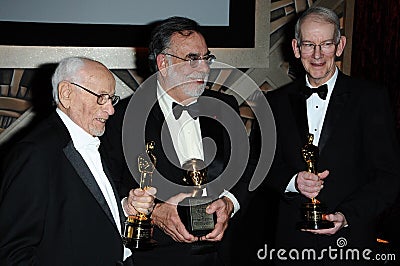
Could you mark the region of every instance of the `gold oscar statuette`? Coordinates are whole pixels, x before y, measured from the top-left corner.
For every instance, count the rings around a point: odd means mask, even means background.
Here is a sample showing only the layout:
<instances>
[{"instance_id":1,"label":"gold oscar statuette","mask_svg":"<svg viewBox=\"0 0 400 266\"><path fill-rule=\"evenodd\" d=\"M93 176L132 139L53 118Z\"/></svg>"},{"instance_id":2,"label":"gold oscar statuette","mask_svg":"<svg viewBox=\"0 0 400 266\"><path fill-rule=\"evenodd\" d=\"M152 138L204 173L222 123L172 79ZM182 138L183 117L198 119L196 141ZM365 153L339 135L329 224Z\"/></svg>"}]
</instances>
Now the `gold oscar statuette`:
<instances>
[{"instance_id":1,"label":"gold oscar statuette","mask_svg":"<svg viewBox=\"0 0 400 266\"><path fill-rule=\"evenodd\" d=\"M189 185L193 188L191 191L192 196L184 199L180 205L178 205L178 212L182 222L190 233L195 236L204 236L213 230L216 222L216 214L206 214L206 208L212 201L211 197L203 196L203 191L207 182L207 168L204 162L199 159L191 159L183 164L183 169L187 172L183 178L183 181L188 185Z\"/></svg>"},{"instance_id":2,"label":"gold oscar statuette","mask_svg":"<svg viewBox=\"0 0 400 266\"><path fill-rule=\"evenodd\" d=\"M151 222L151 214L139 213L135 215L130 215L125 222L124 233L123 238L125 246L131 249L150 249L154 247L156 243L156 241L152 239L153 231L153 226ZM138 156L138 168L140 175L140 188L144 190L152 186L152 179L156 164L156 158L153 153L154 147L154 143L155 142L151 141L146 144L146 153Z\"/></svg>"},{"instance_id":3,"label":"gold oscar statuette","mask_svg":"<svg viewBox=\"0 0 400 266\"><path fill-rule=\"evenodd\" d=\"M325 229L334 227L333 222L328 221L324 219L325 215L326 208L324 204L323 204L315 198L311 198L311 202L304 203L301 209L303 221L298 224L299 229ZM318 174L317 166L319 154L319 150L317 146L313 145L313 141L314 137L313 134L308 134L308 138L307 142L301 150L303 158L307 165L307 171L311 173Z\"/></svg>"}]
</instances>

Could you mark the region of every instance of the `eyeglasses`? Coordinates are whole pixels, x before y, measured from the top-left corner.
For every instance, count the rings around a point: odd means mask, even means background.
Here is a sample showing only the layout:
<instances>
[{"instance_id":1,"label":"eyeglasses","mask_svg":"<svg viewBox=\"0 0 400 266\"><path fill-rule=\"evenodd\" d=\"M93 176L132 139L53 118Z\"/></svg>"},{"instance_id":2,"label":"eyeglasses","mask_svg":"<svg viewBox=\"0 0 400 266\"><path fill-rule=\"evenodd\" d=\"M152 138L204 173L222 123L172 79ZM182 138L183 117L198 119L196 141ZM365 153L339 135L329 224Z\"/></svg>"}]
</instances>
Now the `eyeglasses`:
<instances>
[{"instance_id":1,"label":"eyeglasses","mask_svg":"<svg viewBox=\"0 0 400 266\"><path fill-rule=\"evenodd\" d=\"M327 40L329 41L325 41L319 44L317 44L310 42L301 42L300 45L301 52L302 52L305 54L312 54L315 50L317 46L320 48L320 52L326 54L330 54L334 52L337 44L332 40Z\"/></svg>"},{"instance_id":2,"label":"eyeglasses","mask_svg":"<svg viewBox=\"0 0 400 266\"><path fill-rule=\"evenodd\" d=\"M161 54L167 55L180 59L184 61L188 61L191 67L194 68L198 67L199 64L202 59L204 61L208 64L206 65L210 65L216 60L216 56L212 54L207 54L203 56L200 56L196 54L190 54L185 57L187 58L182 58L172 54L168 53L163 53Z\"/></svg>"},{"instance_id":3,"label":"eyeglasses","mask_svg":"<svg viewBox=\"0 0 400 266\"><path fill-rule=\"evenodd\" d=\"M97 102L99 105L103 105L107 103L109 99L110 101L111 99L111 104L114 106L119 102L120 98L119 96L106 94L98 94L78 84L71 82L69 83L73 85L74 85L93 95L97 97Z\"/></svg>"}]
</instances>

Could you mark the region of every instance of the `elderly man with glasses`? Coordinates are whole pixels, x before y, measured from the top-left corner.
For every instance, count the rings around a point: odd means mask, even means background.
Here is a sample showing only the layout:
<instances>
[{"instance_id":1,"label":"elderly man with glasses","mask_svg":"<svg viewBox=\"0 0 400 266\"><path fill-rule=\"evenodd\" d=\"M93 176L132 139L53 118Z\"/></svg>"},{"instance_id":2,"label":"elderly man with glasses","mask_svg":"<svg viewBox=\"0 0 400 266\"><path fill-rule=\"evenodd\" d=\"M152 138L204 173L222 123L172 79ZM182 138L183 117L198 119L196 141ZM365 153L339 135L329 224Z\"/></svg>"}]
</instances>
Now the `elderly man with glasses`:
<instances>
[{"instance_id":1,"label":"elderly man with glasses","mask_svg":"<svg viewBox=\"0 0 400 266\"><path fill-rule=\"evenodd\" d=\"M276 250L282 251L279 256L272 255L277 265L370 265L379 263L374 256L378 252L376 244L377 232L376 224L379 214L392 204L399 192L400 175L398 142L396 138L394 119L387 91L377 84L347 76L338 69L335 60L343 54L347 39L341 35L339 19L333 10L321 7L310 7L299 18L295 27L295 37L292 41L292 47L295 57L301 61L306 73L288 85L266 94L274 115L277 127L277 151L267 181L280 195L276 236ZM311 151L306 146L317 147L314 171L309 171L306 156L302 156L302 149ZM306 206L317 197L315 212L318 216L308 215L312 212L302 213L303 206ZM327 210L318 209L324 205Z\"/></svg>"},{"instance_id":2,"label":"elderly man with glasses","mask_svg":"<svg viewBox=\"0 0 400 266\"><path fill-rule=\"evenodd\" d=\"M116 187L98 150L100 143L99 137L104 133L107 120L114 114L114 106L120 98L115 95L115 80L112 73L100 62L85 58L72 57L64 59L58 64L52 79L54 100L57 105L56 110L39 124L25 137L15 145L1 166L2 180L0 188L0 265L126 265L133 265L131 251L123 245L122 232L126 218L119 199ZM129 200L134 203L138 211L147 213L153 208L155 188L149 188L146 193L139 189L133 190Z\"/></svg>"},{"instance_id":3,"label":"elderly man with glasses","mask_svg":"<svg viewBox=\"0 0 400 266\"><path fill-rule=\"evenodd\" d=\"M152 33L149 48L149 57L150 65L156 73L142 84L131 98L123 99L116 110L116 114L110 121L112 126L108 127L104 136L104 153L113 162L113 169L121 184L121 196L126 196L128 190L138 186L135 180L135 157L128 154L136 147L151 141L155 143L154 155L157 159L156 171L153 177L153 184L157 189L157 201L151 216L154 226L154 237L158 244L152 249L144 251L135 251L135 265L224 265L217 249L226 234L229 221L237 217L237 212L245 199L248 184L239 181L232 189L221 186L213 191L213 184L202 191L203 195L218 197L207 206L207 213L216 215L215 227L207 233L200 235L193 233L183 222L176 205L189 195L180 193L176 187L186 187L183 165L189 160L194 158L206 162L208 171L207 175L208 181L225 182L226 177L221 177L232 155L229 134L221 123L228 116L238 116L238 103L234 97L223 93L205 89L210 71L210 66L216 58L211 53L197 23L190 19L182 17L171 17L160 22ZM125 161L123 150L127 152L127 160L133 175L128 169ZM130 127L136 128L128 134L124 129ZM129 144L129 139L137 139L136 143ZM126 205L130 205L129 200L124 200ZM227 178L234 180L234 175ZM144 130L144 136L139 136Z\"/></svg>"}]
</instances>

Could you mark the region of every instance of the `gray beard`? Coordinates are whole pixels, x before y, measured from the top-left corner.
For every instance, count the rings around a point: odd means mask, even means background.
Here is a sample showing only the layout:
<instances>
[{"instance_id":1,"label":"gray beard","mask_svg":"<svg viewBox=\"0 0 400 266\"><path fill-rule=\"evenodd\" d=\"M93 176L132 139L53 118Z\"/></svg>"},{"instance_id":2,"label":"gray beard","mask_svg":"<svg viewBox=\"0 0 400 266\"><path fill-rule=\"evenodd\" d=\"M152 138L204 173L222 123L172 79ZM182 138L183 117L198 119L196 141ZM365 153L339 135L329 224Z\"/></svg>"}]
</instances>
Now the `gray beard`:
<instances>
[{"instance_id":1,"label":"gray beard","mask_svg":"<svg viewBox=\"0 0 400 266\"><path fill-rule=\"evenodd\" d=\"M205 86L202 85L202 86L196 89L183 88L185 89L183 91L185 94L186 95L190 97L196 97L196 98L200 96L204 91L205 90Z\"/></svg>"}]
</instances>

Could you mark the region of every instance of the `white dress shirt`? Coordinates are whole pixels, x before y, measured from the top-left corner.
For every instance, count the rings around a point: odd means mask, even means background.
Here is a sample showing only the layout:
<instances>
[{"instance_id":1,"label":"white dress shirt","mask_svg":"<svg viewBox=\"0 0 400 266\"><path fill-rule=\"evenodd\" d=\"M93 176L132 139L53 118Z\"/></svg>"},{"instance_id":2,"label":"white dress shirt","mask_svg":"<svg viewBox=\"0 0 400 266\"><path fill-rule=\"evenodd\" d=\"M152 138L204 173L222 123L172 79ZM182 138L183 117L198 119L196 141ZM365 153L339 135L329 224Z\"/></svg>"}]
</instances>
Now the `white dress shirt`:
<instances>
[{"instance_id":1,"label":"white dress shirt","mask_svg":"<svg viewBox=\"0 0 400 266\"><path fill-rule=\"evenodd\" d=\"M313 145L318 146L319 141L326 113L331 95L338 75L338 69L336 68L333 76L325 83L328 87L328 91L326 99L324 100L319 97L318 94L314 93L306 100L307 108L307 113L309 133L314 134ZM285 191L286 192L298 192L295 186L295 181L297 174L292 177ZM310 84L307 75L306 78L306 85L312 88Z\"/></svg>"},{"instance_id":2,"label":"white dress shirt","mask_svg":"<svg viewBox=\"0 0 400 266\"><path fill-rule=\"evenodd\" d=\"M173 145L176 151L181 166L188 160L194 158L204 160L204 156L202 140L200 123L199 119L193 119L186 110L183 110L181 116L176 120L172 111L172 106L175 101L170 95L168 95L158 82L157 91L157 98L161 109L164 115L172 139ZM236 213L240 209L240 205L234 195L225 189L219 198L226 196L232 201L234 208L232 215ZM207 195L206 188L203 191L203 196ZM197 101L195 100L187 105L191 105Z\"/></svg>"},{"instance_id":3,"label":"white dress shirt","mask_svg":"<svg viewBox=\"0 0 400 266\"><path fill-rule=\"evenodd\" d=\"M121 233L121 224L118 207L115 194L114 193L109 180L104 172L99 151L100 141L98 137L94 137L85 131L71 120L67 115L57 108L56 111L67 128L70 134L74 147L81 155L94 177L96 182L100 188L103 195L109 207L119 232ZM131 250L125 247L124 248L124 260L132 254Z\"/></svg>"}]
</instances>

